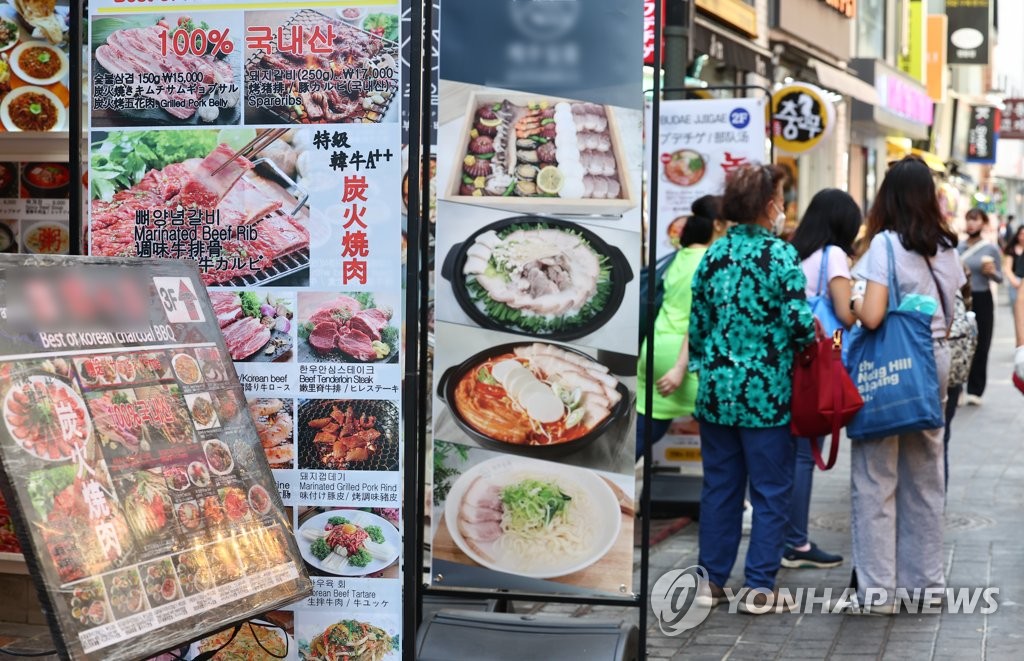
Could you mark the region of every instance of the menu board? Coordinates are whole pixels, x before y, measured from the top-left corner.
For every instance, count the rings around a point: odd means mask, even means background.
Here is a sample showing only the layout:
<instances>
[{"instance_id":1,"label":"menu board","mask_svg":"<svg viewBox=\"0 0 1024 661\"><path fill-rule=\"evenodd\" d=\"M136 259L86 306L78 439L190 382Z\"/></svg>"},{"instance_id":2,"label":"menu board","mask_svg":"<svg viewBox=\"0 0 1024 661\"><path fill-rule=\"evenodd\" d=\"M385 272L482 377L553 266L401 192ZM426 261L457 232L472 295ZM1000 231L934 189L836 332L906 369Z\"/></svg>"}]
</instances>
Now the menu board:
<instances>
[{"instance_id":1,"label":"menu board","mask_svg":"<svg viewBox=\"0 0 1024 661\"><path fill-rule=\"evenodd\" d=\"M607 2L498 2L489 13L488 39L503 47L475 50L471 67L460 55L479 40L478 9L467 2L445 0L440 9L445 42L441 49L437 169L438 189L431 512L431 580L434 587L634 599L633 560L636 359L641 222L642 94L639 67L634 80L613 89L587 86L589 61L638 61L642 46L642 8ZM605 38L621 28L622 40Z\"/></svg>"},{"instance_id":2,"label":"menu board","mask_svg":"<svg viewBox=\"0 0 1024 661\"><path fill-rule=\"evenodd\" d=\"M181 262L75 258L0 256L0 402L4 423L0 428L1 484L63 659L129 659L185 642L207 631L309 595L312 588L257 437L214 315L193 265Z\"/></svg>"},{"instance_id":3,"label":"menu board","mask_svg":"<svg viewBox=\"0 0 1024 661\"><path fill-rule=\"evenodd\" d=\"M0 6L0 131L31 132L68 131L69 79L71 71L68 54L70 21L68 0L10 0Z\"/></svg>"},{"instance_id":4,"label":"menu board","mask_svg":"<svg viewBox=\"0 0 1024 661\"><path fill-rule=\"evenodd\" d=\"M658 259L678 249L680 235L686 218L690 216L692 203L703 195L720 195L724 188L727 177L739 167L765 162L765 138L767 131L764 121L766 98L740 98L731 99L669 100L660 104L659 142L656 148L658 156L658 215L666 232L656 238ZM646 122L651 127L651 110L648 106Z\"/></svg>"},{"instance_id":5,"label":"menu board","mask_svg":"<svg viewBox=\"0 0 1024 661\"><path fill-rule=\"evenodd\" d=\"M401 656L402 361L404 240L402 231L401 32L399 1L297 3L265 1L207 3L181 0L142 5L100 0L89 3L90 160L89 167L89 248L92 254L196 260L263 450L289 514L304 565L314 581L314 595L243 630L250 645L267 631L295 659L333 658L349 644L371 650L377 659ZM218 635L187 652L196 656L221 639ZM197 356L201 374L214 369Z\"/></svg>"},{"instance_id":6,"label":"menu board","mask_svg":"<svg viewBox=\"0 0 1024 661\"><path fill-rule=\"evenodd\" d=\"M70 241L70 210L69 195L71 180L71 172L68 163L40 162L0 162L0 252L8 253L55 254L68 254Z\"/></svg>"}]
</instances>

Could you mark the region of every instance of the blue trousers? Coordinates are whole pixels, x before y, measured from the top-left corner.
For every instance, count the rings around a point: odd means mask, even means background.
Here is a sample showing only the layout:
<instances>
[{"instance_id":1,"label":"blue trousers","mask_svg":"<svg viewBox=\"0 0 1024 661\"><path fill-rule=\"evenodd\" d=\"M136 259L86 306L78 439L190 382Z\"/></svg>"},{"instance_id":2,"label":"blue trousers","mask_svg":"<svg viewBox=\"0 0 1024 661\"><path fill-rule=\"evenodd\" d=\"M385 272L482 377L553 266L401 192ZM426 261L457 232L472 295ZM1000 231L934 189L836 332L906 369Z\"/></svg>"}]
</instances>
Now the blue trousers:
<instances>
[{"instance_id":1,"label":"blue trousers","mask_svg":"<svg viewBox=\"0 0 1024 661\"><path fill-rule=\"evenodd\" d=\"M815 441L820 451L823 441L823 437L810 440L803 438L795 438L795 463L790 511L786 537L786 546L793 547L798 547L808 543L808 534L809 510L815 464L811 450L810 443Z\"/></svg>"},{"instance_id":2,"label":"blue trousers","mask_svg":"<svg viewBox=\"0 0 1024 661\"><path fill-rule=\"evenodd\" d=\"M700 515L699 564L707 570L711 582L719 586L725 586L736 559L742 533L743 502L749 479L750 498L753 508L753 517L745 568L745 586L753 588L773 588L783 554L793 481L794 441L787 426L760 429L724 426L701 421L700 425L703 483Z\"/></svg>"},{"instance_id":3,"label":"blue trousers","mask_svg":"<svg viewBox=\"0 0 1024 661\"><path fill-rule=\"evenodd\" d=\"M666 420L651 418L643 414L638 412L636 420L636 461L644 454L645 429L650 426L652 437L652 446L665 436L673 420Z\"/></svg>"}]
</instances>

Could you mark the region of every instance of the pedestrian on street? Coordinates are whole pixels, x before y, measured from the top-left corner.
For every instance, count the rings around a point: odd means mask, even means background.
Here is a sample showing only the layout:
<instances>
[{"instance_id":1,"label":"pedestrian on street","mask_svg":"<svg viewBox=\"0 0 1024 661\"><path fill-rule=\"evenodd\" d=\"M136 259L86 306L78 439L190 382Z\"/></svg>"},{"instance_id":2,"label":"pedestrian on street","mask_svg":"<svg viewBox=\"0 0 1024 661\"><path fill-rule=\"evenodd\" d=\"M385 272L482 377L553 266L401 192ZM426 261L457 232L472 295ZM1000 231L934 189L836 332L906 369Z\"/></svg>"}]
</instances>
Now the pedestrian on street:
<instances>
[{"instance_id":1,"label":"pedestrian on street","mask_svg":"<svg viewBox=\"0 0 1024 661\"><path fill-rule=\"evenodd\" d=\"M753 513L743 586L750 589L738 607L743 612L768 612L783 607L774 596L775 580L783 552L793 479L794 441L789 430L794 355L814 340L813 316L805 297L805 280L795 248L778 237L785 223L783 171L774 165L740 167L727 181L723 203L723 218L739 223L708 249L694 276L690 331L690 369L700 376L695 415L700 424L703 477L699 562L708 572L711 604L718 603L737 556L742 532L744 494L748 484Z\"/></svg>"},{"instance_id":2,"label":"pedestrian on street","mask_svg":"<svg viewBox=\"0 0 1024 661\"><path fill-rule=\"evenodd\" d=\"M1002 259L998 246L982 239L982 232L989 226L989 218L985 211L978 207L973 207L965 215L967 238L958 247L962 262L969 269L973 306L978 326L978 342L967 383L965 402L969 405L980 405L987 381L987 365L994 325L994 300L991 284L1003 282Z\"/></svg>"},{"instance_id":3,"label":"pedestrian on street","mask_svg":"<svg viewBox=\"0 0 1024 661\"><path fill-rule=\"evenodd\" d=\"M688 369L689 347L687 335L689 329L691 302L691 283L697 267L711 243L725 235L727 223L720 219L720 198L708 195L698 199L692 206L693 214L685 223L681 236L681 246L664 275L664 299L655 321L654 330L654 372L657 377L651 413L647 414L645 406L648 381L646 373L647 359L646 341L642 344L638 360L636 450L636 459L643 455L646 429L650 428L652 445L665 436L673 419L693 414L698 386L697 375Z\"/></svg>"},{"instance_id":4,"label":"pedestrian on street","mask_svg":"<svg viewBox=\"0 0 1024 661\"><path fill-rule=\"evenodd\" d=\"M859 603L866 608L866 589L884 589L886 602L870 604L870 611L894 615L899 605L894 601L896 587L910 589L945 588L943 554L944 466L943 427L854 442L851 447L851 524L854 577ZM870 331L883 325L888 311L890 274L887 243L892 245L901 298L914 294L931 297L938 302L930 324L939 386L934 395L943 404L946 396L950 357L946 339L953 315L956 290L966 282L956 251L956 236L943 222L929 168L922 160L908 156L892 166L882 183L868 218L869 250L853 269L854 278L867 282L864 294L855 293L849 302L856 317Z\"/></svg>"},{"instance_id":5,"label":"pedestrian on street","mask_svg":"<svg viewBox=\"0 0 1024 661\"><path fill-rule=\"evenodd\" d=\"M838 323L844 331L855 321L848 303L851 293L851 280L849 260L862 220L861 209L848 193L832 188L820 191L813 197L791 240L797 251L807 283L805 293L809 300L818 295L824 296L831 311L831 325L821 318L826 334L835 329L827 327ZM843 557L821 549L808 538L809 510L815 465L810 443L816 443L821 448L824 437L813 439L797 439L793 491L782 566L789 568L828 568L841 565Z\"/></svg>"},{"instance_id":6,"label":"pedestrian on street","mask_svg":"<svg viewBox=\"0 0 1024 661\"><path fill-rule=\"evenodd\" d=\"M1004 269L1008 282L1009 297L1011 309L1015 307L1018 290L1024 278L1024 225L1021 225L1011 237L1004 250Z\"/></svg>"}]
</instances>

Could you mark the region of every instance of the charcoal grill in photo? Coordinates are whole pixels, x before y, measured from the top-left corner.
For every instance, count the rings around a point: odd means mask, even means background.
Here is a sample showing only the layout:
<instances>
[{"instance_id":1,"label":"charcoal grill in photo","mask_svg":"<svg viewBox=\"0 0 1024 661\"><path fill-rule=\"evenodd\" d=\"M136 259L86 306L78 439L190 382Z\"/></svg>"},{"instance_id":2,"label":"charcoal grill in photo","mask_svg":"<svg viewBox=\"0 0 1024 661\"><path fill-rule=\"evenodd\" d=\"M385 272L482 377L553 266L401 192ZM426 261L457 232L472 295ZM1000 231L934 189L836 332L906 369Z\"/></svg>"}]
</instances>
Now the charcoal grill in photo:
<instances>
[{"instance_id":1,"label":"charcoal grill in photo","mask_svg":"<svg viewBox=\"0 0 1024 661\"><path fill-rule=\"evenodd\" d=\"M328 400L301 400L298 409L298 469L392 471L399 469L399 409L394 403L382 400ZM364 459L361 452L350 452L361 448L367 451ZM379 436L367 432L371 430L379 431Z\"/></svg>"}]
</instances>

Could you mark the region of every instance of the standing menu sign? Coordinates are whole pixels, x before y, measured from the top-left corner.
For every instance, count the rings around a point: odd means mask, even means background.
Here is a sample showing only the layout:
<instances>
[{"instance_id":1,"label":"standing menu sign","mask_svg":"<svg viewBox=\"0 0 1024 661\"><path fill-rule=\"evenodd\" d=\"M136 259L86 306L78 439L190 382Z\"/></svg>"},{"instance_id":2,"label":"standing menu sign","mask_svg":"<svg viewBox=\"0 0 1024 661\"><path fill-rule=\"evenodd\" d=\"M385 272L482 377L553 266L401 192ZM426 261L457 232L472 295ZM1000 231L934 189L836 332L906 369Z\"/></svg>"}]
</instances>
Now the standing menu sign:
<instances>
[{"instance_id":1,"label":"standing menu sign","mask_svg":"<svg viewBox=\"0 0 1024 661\"><path fill-rule=\"evenodd\" d=\"M667 231L667 236L658 239L658 258L677 249L682 224L671 221L691 215L691 204L703 195L722 195L728 174L741 166L762 163L765 158L765 99L723 99L664 101L660 105L659 160L658 215ZM651 127L649 110L647 124Z\"/></svg>"},{"instance_id":2,"label":"standing menu sign","mask_svg":"<svg viewBox=\"0 0 1024 661\"><path fill-rule=\"evenodd\" d=\"M641 238L642 74L642 5L616 2L489 2L487 30L480 31L480 3L464 0L444 0L441 6L442 53L439 107L436 314L434 369L431 577L434 587L632 599L636 358Z\"/></svg>"},{"instance_id":3,"label":"standing menu sign","mask_svg":"<svg viewBox=\"0 0 1024 661\"><path fill-rule=\"evenodd\" d=\"M27 562L36 576L62 659L131 659L187 641L207 631L309 595L311 587L271 474L262 456L225 346L193 266L177 262L140 262L4 256L0 260L0 397L4 421L0 431L3 491L15 516Z\"/></svg>"},{"instance_id":4,"label":"standing menu sign","mask_svg":"<svg viewBox=\"0 0 1024 661\"><path fill-rule=\"evenodd\" d=\"M403 260L401 170L400 1L302 3L288 0L208 3L182 0L143 5L101 0L90 3L90 239L91 253L196 260L247 399L259 439L296 532L298 546L315 586L314 595L270 619L285 626L290 658L318 658L357 652L398 659L402 614L401 571L401 352Z\"/></svg>"}]
</instances>

